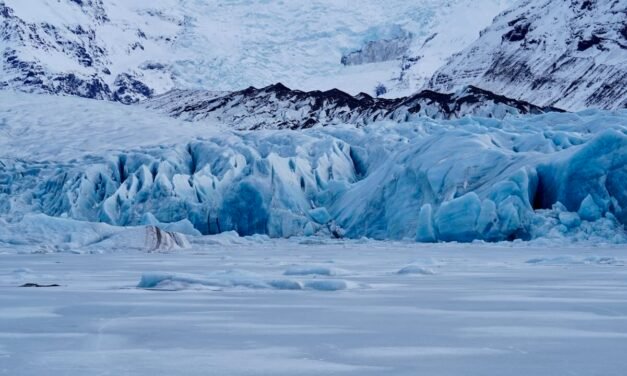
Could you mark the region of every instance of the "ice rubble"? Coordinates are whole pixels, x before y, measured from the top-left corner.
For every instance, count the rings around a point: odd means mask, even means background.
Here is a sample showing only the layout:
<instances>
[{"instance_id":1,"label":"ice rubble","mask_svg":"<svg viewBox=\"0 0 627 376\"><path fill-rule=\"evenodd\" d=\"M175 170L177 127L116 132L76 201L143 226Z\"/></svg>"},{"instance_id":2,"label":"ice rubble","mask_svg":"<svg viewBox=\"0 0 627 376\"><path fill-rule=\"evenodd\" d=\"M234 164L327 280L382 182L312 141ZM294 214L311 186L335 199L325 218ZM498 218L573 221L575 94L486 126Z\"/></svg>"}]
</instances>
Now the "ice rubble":
<instances>
[{"instance_id":1,"label":"ice rubble","mask_svg":"<svg viewBox=\"0 0 627 376\"><path fill-rule=\"evenodd\" d=\"M627 242L623 226L627 220L627 112L588 111L575 114L554 113L523 117L508 117L502 120L472 117L449 121L420 118L404 123L377 122L363 128L341 125L297 131L214 132L200 125L192 128L170 119L159 122L157 115L141 120L145 110L126 108L116 116L117 107L110 104L98 114L91 128L69 127L65 117L56 124L54 115L26 117L23 112L33 113L29 106L4 110L0 125L15 137L0 140L0 215L10 228L22 220L35 227L34 218L49 221L43 216L31 217L29 213L123 226L153 225L173 232L212 234L234 231L241 235L265 234L271 237L314 235L355 238L414 239L421 241L458 241L550 238L612 242ZM80 144L94 132L98 135L92 153L80 150L69 160L68 147ZM64 133L44 148L33 146L32 139L46 139L57 130ZM144 134L154 134L156 146L150 146ZM109 121L121 133L105 132ZM89 106L101 106L90 102L80 110L93 115ZM76 99L59 99L58 103L78 103ZM88 118L71 124L89 124ZM34 104L40 99L29 97Z\"/></svg>"}]
</instances>

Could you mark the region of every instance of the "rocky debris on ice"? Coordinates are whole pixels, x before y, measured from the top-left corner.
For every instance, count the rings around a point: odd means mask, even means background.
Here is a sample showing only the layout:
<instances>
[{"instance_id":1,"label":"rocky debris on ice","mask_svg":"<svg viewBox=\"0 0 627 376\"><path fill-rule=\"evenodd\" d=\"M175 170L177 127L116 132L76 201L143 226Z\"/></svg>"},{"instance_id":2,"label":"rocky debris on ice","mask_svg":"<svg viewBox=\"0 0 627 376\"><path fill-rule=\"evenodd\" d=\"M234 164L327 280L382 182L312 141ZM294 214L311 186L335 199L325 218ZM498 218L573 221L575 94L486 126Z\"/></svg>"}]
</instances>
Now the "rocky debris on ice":
<instances>
[{"instance_id":1,"label":"rocky debris on ice","mask_svg":"<svg viewBox=\"0 0 627 376\"><path fill-rule=\"evenodd\" d=\"M33 287L37 288L54 287L60 287L60 285L58 284L48 284L30 283L25 283L19 286L20 287Z\"/></svg>"}]
</instances>

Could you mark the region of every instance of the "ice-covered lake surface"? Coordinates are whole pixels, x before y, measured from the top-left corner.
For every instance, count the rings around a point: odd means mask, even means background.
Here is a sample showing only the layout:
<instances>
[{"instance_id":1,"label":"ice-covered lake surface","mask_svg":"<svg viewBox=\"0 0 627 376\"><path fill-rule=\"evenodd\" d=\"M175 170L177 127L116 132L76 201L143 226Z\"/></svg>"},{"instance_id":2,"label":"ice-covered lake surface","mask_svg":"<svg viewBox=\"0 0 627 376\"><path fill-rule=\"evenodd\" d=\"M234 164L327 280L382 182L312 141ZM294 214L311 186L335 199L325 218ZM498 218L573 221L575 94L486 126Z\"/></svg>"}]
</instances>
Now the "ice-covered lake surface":
<instances>
[{"instance_id":1,"label":"ice-covered lake surface","mask_svg":"<svg viewBox=\"0 0 627 376\"><path fill-rule=\"evenodd\" d=\"M383 375L624 375L627 329L627 250L625 245L563 245L547 242L417 244L408 242L336 241L318 238L275 240L260 236L245 238L227 234L190 238L191 248L166 252L147 252L123 248L100 253L44 252L32 245L0 245L0 375L145 375L168 374L193 375ZM27 283L55 284L59 287L18 287Z\"/></svg>"}]
</instances>

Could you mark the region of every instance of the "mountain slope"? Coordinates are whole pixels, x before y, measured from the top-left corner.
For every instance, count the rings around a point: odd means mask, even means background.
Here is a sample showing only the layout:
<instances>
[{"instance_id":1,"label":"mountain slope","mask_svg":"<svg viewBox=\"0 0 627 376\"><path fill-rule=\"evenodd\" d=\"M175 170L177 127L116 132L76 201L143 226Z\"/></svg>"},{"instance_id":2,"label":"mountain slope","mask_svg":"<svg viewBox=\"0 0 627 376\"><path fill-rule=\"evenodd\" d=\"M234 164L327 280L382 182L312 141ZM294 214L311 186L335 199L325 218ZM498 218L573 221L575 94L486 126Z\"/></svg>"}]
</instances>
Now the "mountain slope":
<instances>
[{"instance_id":1,"label":"mountain slope","mask_svg":"<svg viewBox=\"0 0 627 376\"><path fill-rule=\"evenodd\" d=\"M189 121L206 121L225 124L234 129L246 130L263 128L270 129L297 129L308 128L318 125L324 126L336 123L354 124L358 126L365 125L381 120L407 121L412 118L425 116L437 119L454 119L469 115L498 118L503 118L509 115L534 114L560 110L548 107L539 107L523 101L514 100L471 86L452 94L444 94L426 90L407 97L392 99L374 98L364 93L353 96L339 90L305 92L298 90L292 90L279 83L259 89L253 87L243 90L230 93L176 90L154 98L143 104L149 108L164 112L171 116Z\"/></svg>"},{"instance_id":2,"label":"mountain slope","mask_svg":"<svg viewBox=\"0 0 627 376\"><path fill-rule=\"evenodd\" d=\"M337 88L352 94L371 92L380 81L387 86L390 96L407 95L422 86L444 59L470 42L510 0L429 0L418 2L390 0L384 5L378 0L364 0L356 7L352 2L325 0L295 0L287 2L271 2L260 0L225 1L173 0L30 0L0 0L0 39L2 39L0 85L27 91L66 94L131 103L174 88L231 91L251 86L262 87L277 82L305 90L326 90Z\"/></svg>"},{"instance_id":3,"label":"mountain slope","mask_svg":"<svg viewBox=\"0 0 627 376\"><path fill-rule=\"evenodd\" d=\"M491 26L484 30L480 38L461 52L452 57L450 61L436 72L430 81L429 87L435 90L451 90L468 85L475 85L514 98L526 100L541 105L549 105L571 110L578 110L590 107L610 109L627 107L627 2L614 0L524 0L499 15Z\"/></svg>"}]
</instances>

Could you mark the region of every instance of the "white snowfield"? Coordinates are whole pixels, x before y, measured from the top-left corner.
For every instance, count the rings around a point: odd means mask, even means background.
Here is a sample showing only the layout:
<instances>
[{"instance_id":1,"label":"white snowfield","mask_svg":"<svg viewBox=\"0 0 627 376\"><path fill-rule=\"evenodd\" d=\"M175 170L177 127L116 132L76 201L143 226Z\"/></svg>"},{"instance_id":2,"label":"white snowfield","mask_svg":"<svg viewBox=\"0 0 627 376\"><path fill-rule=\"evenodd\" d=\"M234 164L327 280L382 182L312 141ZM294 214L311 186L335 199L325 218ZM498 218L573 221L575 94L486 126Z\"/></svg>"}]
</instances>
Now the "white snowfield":
<instances>
[{"instance_id":1,"label":"white snowfield","mask_svg":"<svg viewBox=\"0 0 627 376\"><path fill-rule=\"evenodd\" d=\"M627 343L627 254L625 246L568 246L563 243L421 244L408 242L336 241L320 238L270 239L260 236L240 238L231 233L211 236L191 237L191 249L148 253L126 247L124 242L110 243L107 253L76 254L61 252L43 254L30 244L14 245L0 244L0 374L10 376L55 375L75 376L108 374L117 375L433 375L446 376L471 375L587 375L624 376ZM54 285L58 287L18 287L26 284Z\"/></svg>"},{"instance_id":2,"label":"white snowfield","mask_svg":"<svg viewBox=\"0 0 627 376\"><path fill-rule=\"evenodd\" d=\"M300 131L275 131L233 132L211 123L191 124L153 114L139 107L75 98L12 93L0 92L0 216L16 230L0 232L0 242L15 242L20 237L23 218L33 221L32 214L125 226L163 225L164 229L192 235L235 231L241 235L264 234L274 237L321 235L352 238L409 239L423 242L484 240L489 241L547 238L622 243L627 241L624 226L627 220L627 111L591 111L569 114L552 113L536 116L507 117L502 120L472 117L451 121L418 118L405 123L379 122L360 128L340 124Z\"/></svg>"}]
</instances>

